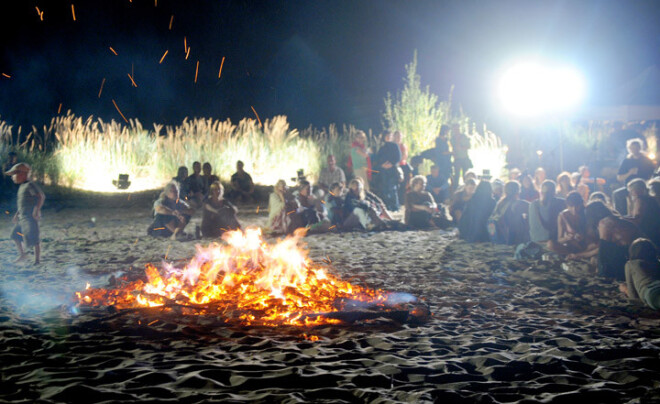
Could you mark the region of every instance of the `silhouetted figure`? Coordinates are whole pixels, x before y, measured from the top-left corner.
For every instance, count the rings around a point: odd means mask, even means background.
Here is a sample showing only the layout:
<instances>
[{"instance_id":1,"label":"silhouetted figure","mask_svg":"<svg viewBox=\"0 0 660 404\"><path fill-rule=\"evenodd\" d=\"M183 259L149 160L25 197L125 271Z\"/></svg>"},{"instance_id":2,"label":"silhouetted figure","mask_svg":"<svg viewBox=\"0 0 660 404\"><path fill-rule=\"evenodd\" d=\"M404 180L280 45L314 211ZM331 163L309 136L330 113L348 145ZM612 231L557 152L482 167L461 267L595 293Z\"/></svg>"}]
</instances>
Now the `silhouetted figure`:
<instances>
[{"instance_id":1,"label":"silhouetted figure","mask_svg":"<svg viewBox=\"0 0 660 404\"><path fill-rule=\"evenodd\" d=\"M638 178L646 181L652 177L655 168L655 164L643 151L643 139L635 138L627 141L626 145L628 154L621 164L618 171L617 177L617 181L627 184L631 181ZM613 203L616 210L623 215L628 215L628 208L627 203L628 191L625 186L614 191L612 195Z\"/></svg>"},{"instance_id":2,"label":"silhouetted figure","mask_svg":"<svg viewBox=\"0 0 660 404\"><path fill-rule=\"evenodd\" d=\"M376 159L376 168L374 169L378 171L377 180L380 194L388 209L395 212L399 210L398 188L400 180L399 169L399 163L401 160L401 153L397 144L392 141L392 133L386 133L384 137L385 142L378 152Z\"/></svg>"},{"instance_id":3,"label":"silhouetted figure","mask_svg":"<svg viewBox=\"0 0 660 404\"><path fill-rule=\"evenodd\" d=\"M529 241L529 228L527 215L529 211L529 202L520 200L520 184L516 181L508 181L504 187L504 197L498 201L488 221L488 231L492 241L496 243L511 245L515 245Z\"/></svg>"},{"instance_id":4,"label":"silhouetted figure","mask_svg":"<svg viewBox=\"0 0 660 404\"><path fill-rule=\"evenodd\" d=\"M460 238L469 242L486 242L490 239L487 228L488 220L497 202L493 199L491 183L486 180L481 180L477 186L473 195L466 204L466 206L461 216L458 224L459 234Z\"/></svg>"},{"instance_id":5,"label":"silhouetted figure","mask_svg":"<svg viewBox=\"0 0 660 404\"><path fill-rule=\"evenodd\" d=\"M239 160L236 164L236 172L231 177L231 181L232 189L228 196L232 201L248 203L253 201L254 185L251 175L244 171L244 163Z\"/></svg>"},{"instance_id":6,"label":"silhouetted figure","mask_svg":"<svg viewBox=\"0 0 660 404\"><path fill-rule=\"evenodd\" d=\"M217 175L212 174L212 168L211 163L205 162L202 167L202 172L203 172L202 176L203 190L204 197L208 196L210 185L221 180L219 178Z\"/></svg>"}]
</instances>

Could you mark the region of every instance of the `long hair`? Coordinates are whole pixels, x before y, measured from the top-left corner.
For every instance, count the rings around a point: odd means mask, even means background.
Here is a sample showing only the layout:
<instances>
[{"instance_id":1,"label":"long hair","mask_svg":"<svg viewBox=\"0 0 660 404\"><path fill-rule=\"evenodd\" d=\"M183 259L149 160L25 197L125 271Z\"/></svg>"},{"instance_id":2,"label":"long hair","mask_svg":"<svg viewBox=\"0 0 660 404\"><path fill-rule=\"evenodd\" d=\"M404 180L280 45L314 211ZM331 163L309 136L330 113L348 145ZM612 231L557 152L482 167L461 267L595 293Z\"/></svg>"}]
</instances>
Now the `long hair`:
<instances>
[{"instance_id":1,"label":"long hair","mask_svg":"<svg viewBox=\"0 0 660 404\"><path fill-rule=\"evenodd\" d=\"M352 179L349 184L349 188L352 193L352 189L351 185L356 184L358 191L358 195L360 200L364 200L366 198L366 194L364 190L364 186L363 182L361 178L357 177L357 178Z\"/></svg>"}]
</instances>

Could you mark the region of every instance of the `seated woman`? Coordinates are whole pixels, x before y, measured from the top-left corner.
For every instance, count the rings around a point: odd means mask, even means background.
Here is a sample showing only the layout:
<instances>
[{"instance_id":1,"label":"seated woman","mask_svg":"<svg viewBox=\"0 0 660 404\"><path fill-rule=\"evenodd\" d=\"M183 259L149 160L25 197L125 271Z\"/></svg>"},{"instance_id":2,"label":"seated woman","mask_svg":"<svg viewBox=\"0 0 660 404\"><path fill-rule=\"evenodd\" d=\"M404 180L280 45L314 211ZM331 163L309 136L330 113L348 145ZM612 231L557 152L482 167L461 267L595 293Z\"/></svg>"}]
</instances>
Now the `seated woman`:
<instances>
[{"instance_id":1,"label":"seated woman","mask_svg":"<svg viewBox=\"0 0 660 404\"><path fill-rule=\"evenodd\" d=\"M467 202L458 224L459 233L459 237L468 242L485 242L489 241L489 235L487 229L487 222L496 204L492 194L492 187L490 182L486 180L481 180L477 186L473 195Z\"/></svg>"},{"instance_id":2,"label":"seated woman","mask_svg":"<svg viewBox=\"0 0 660 404\"><path fill-rule=\"evenodd\" d=\"M539 191L535 186L533 178L530 175L526 174L521 176L521 187L519 199L529 202L539 199Z\"/></svg>"},{"instance_id":3,"label":"seated woman","mask_svg":"<svg viewBox=\"0 0 660 404\"><path fill-rule=\"evenodd\" d=\"M203 204L201 231L203 237L212 238L220 237L226 231L240 229L242 228L237 218L238 209L228 201L223 198L224 188L220 182L213 182L209 188L209 194Z\"/></svg>"},{"instance_id":4,"label":"seated woman","mask_svg":"<svg viewBox=\"0 0 660 404\"><path fill-rule=\"evenodd\" d=\"M467 205L467 203L473 195L475 191L477 185L475 179L467 179L462 187L459 188L455 194L451 197L449 208L449 212L455 224L459 223L461 216Z\"/></svg>"},{"instance_id":5,"label":"seated woman","mask_svg":"<svg viewBox=\"0 0 660 404\"><path fill-rule=\"evenodd\" d=\"M566 198L566 209L561 212L558 217L558 236L556 241L550 241L547 246L550 250L562 255L575 254L583 252L587 249L589 242L587 239L587 228L584 202L581 195L575 191L571 191Z\"/></svg>"},{"instance_id":6,"label":"seated woman","mask_svg":"<svg viewBox=\"0 0 660 404\"><path fill-rule=\"evenodd\" d=\"M154 237L171 237L173 240L185 236L183 230L190 220L193 211L186 202L180 199L178 186L176 182L170 182L165 186L164 190L154 204L155 216L147 231L147 234Z\"/></svg>"},{"instance_id":7,"label":"seated woman","mask_svg":"<svg viewBox=\"0 0 660 404\"><path fill-rule=\"evenodd\" d=\"M405 208L405 224L414 229L423 229L445 227L449 222L439 212L433 196L430 192L425 191L426 185L426 177L419 175L411 178L411 189L406 195Z\"/></svg>"},{"instance_id":8,"label":"seated woman","mask_svg":"<svg viewBox=\"0 0 660 404\"><path fill-rule=\"evenodd\" d=\"M355 178L349 182L349 190L346 196L343 209L345 220L342 226L346 230L358 227L363 229L370 230L380 227L384 227L385 224L374 207L367 199L363 183L361 178Z\"/></svg>"},{"instance_id":9,"label":"seated woman","mask_svg":"<svg viewBox=\"0 0 660 404\"><path fill-rule=\"evenodd\" d=\"M343 223L344 217L343 213L344 197L344 187L342 182L336 182L330 185L329 192L325 197L325 203L324 203L326 210L328 219L333 226L339 226Z\"/></svg>"},{"instance_id":10,"label":"seated woman","mask_svg":"<svg viewBox=\"0 0 660 404\"><path fill-rule=\"evenodd\" d=\"M269 204L268 206L269 214L266 226L270 232L278 234L286 234L289 226L290 220L287 214L286 206L287 202L286 196L287 192L287 188L285 180L279 179L276 184L273 191L269 196Z\"/></svg>"},{"instance_id":11,"label":"seated woman","mask_svg":"<svg viewBox=\"0 0 660 404\"><path fill-rule=\"evenodd\" d=\"M641 301L649 307L655 310L660 310L660 263L657 256L657 247L648 239L639 238L632 243L629 250L629 260L625 265L625 277L626 283L620 285L620 289L629 299Z\"/></svg>"},{"instance_id":12,"label":"seated woman","mask_svg":"<svg viewBox=\"0 0 660 404\"><path fill-rule=\"evenodd\" d=\"M625 265L628 258L628 252L631 245L635 239L640 238L642 234L637 226L633 223L620 217L615 211L609 210L609 214L600 219L597 224L598 246L596 250L597 254L597 270L599 275L620 280L625 280ZM590 210L603 204L597 200L587 205L587 222L588 228L591 228L590 222L592 222ZM606 211L601 207L602 213L596 215L595 219L604 215Z\"/></svg>"},{"instance_id":13,"label":"seated woman","mask_svg":"<svg viewBox=\"0 0 660 404\"><path fill-rule=\"evenodd\" d=\"M545 180L541 185L540 199L532 202L529 206L529 211L528 216L529 220L530 240L537 243L546 243L550 240L557 241L557 219L561 211L565 209L565 200L555 197L556 183L551 180Z\"/></svg>"},{"instance_id":14,"label":"seated woman","mask_svg":"<svg viewBox=\"0 0 660 404\"><path fill-rule=\"evenodd\" d=\"M631 181L627 185L629 196L631 202L628 209L630 220L637 225L646 236L656 245L660 244L660 207L654 198L648 195L648 191L645 181L639 178Z\"/></svg>"},{"instance_id":15,"label":"seated woman","mask_svg":"<svg viewBox=\"0 0 660 404\"><path fill-rule=\"evenodd\" d=\"M492 241L496 243L511 245L515 245L529 241L529 226L528 222L529 202L520 200L519 198L520 190L520 184L516 181L508 181L504 187L504 196L497 203L493 212L488 220L488 231Z\"/></svg>"},{"instance_id":16,"label":"seated woman","mask_svg":"<svg viewBox=\"0 0 660 404\"><path fill-rule=\"evenodd\" d=\"M570 192L574 190L574 188L571 183L571 174L565 171L559 174L556 180L557 184L556 196L562 198L566 198Z\"/></svg>"}]
</instances>

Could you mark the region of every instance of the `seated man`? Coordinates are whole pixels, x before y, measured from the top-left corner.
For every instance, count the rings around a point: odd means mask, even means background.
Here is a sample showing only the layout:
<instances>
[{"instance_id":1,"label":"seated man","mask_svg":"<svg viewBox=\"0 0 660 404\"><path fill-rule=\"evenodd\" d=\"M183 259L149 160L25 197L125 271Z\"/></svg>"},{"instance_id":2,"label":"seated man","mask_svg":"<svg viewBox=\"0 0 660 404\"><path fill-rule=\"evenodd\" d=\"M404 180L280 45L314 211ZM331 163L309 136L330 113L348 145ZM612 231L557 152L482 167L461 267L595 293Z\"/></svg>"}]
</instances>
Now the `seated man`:
<instances>
[{"instance_id":1,"label":"seated man","mask_svg":"<svg viewBox=\"0 0 660 404\"><path fill-rule=\"evenodd\" d=\"M228 197L234 201L251 202L253 198L254 190L254 184L250 175L244 171L244 163L239 160L236 164L237 171L231 177L232 192L228 193Z\"/></svg>"},{"instance_id":2,"label":"seated man","mask_svg":"<svg viewBox=\"0 0 660 404\"><path fill-rule=\"evenodd\" d=\"M317 186L322 190L324 194L328 192L331 185L335 183L346 184L346 177L344 172L341 168L336 165L336 160L334 155L329 155L327 158L327 166L322 169L319 175L318 184Z\"/></svg>"},{"instance_id":3,"label":"seated man","mask_svg":"<svg viewBox=\"0 0 660 404\"><path fill-rule=\"evenodd\" d=\"M212 174L212 167L209 162L205 162L202 167L202 175L203 193L205 197L208 196L211 184L221 181L217 175Z\"/></svg>"},{"instance_id":4,"label":"seated man","mask_svg":"<svg viewBox=\"0 0 660 404\"><path fill-rule=\"evenodd\" d=\"M431 193L434 199L437 204L443 204L449 196L449 177L440 175L440 167L434 164L431 168L431 174L426 177L426 190Z\"/></svg>"},{"instance_id":5,"label":"seated man","mask_svg":"<svg viewBox=\"0 0 660 404\"><path fill-rule=\"evenodd\" d=\"M192 208L196 209L201 207L204 197L204 188L203 179L201 175L201 166L200 162L196 161L193 164L193 174L187 177L184 181L184 187L187 191L187 195L184 198Z\"/></svg>"},{"instance_id":6,"label":"seated man","mask_svg":"<svg viewBox=\"0 0 660 404\"><path fill-rule=\"evenodd\" d=\"M185 201L180 198L178 184L173 181L166 185L164 190L154 205L155 216L147 231L148 235L155 237L171 237L171 239L179 239L185 236L183 230L190 220L193 211Z\"/></svg>"},{"instance_id":7,"label":"seated man","mask_svg":"<svg viewBox=\"0 0 660 404\"><path fill-rule=\"evenodd\" d=\"M660 310L660 263L657 257L657 251L655 245L648 239L639 238L632 243L629 250L629 260L625 265L625 275L626 283L620 285L620 290L632 300L639 300L649 307L655 310Z\"/></svg>"}]
</instances>

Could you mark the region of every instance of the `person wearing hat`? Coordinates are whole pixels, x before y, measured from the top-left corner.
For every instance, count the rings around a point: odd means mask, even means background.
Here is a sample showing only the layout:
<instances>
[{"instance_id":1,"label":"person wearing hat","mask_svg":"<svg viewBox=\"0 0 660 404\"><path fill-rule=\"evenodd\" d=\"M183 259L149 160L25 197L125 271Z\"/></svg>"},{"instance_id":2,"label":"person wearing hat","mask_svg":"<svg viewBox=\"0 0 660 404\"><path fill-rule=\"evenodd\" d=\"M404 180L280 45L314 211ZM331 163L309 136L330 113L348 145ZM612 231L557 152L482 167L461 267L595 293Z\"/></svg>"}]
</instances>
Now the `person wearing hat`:
<instances>
[{"instance_id":1,"label":"person wearing hat","mask_svg":"<svg viewBox=\"0 0 660 404\"><path fill-rule=\"evenodd\" d=\"M13 182L19 186L17 194L17 211L13 218L14 227L12 230L11 237L15 242L19 252L19 256L16 262L22 261L28 257L22 244L25 243L25 248L34 247L35 257L35 264L40 263L40 234L38 221L41 219L41 208L45 200L44 194L38 185L30 181L29 178L31 167L25 163L17 163L9 170L5 174L11 176Z\"/></svg>"}]
</instances>

